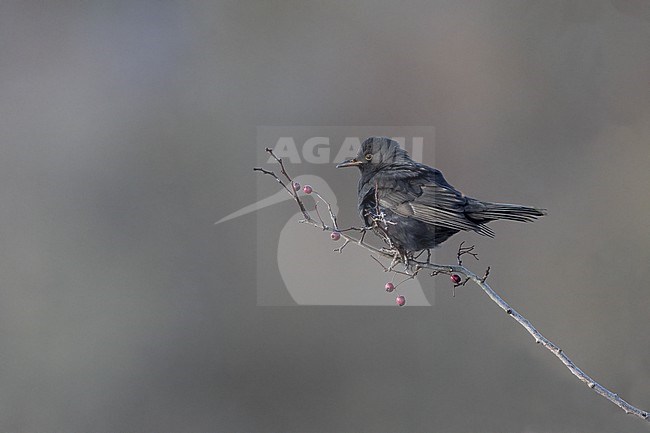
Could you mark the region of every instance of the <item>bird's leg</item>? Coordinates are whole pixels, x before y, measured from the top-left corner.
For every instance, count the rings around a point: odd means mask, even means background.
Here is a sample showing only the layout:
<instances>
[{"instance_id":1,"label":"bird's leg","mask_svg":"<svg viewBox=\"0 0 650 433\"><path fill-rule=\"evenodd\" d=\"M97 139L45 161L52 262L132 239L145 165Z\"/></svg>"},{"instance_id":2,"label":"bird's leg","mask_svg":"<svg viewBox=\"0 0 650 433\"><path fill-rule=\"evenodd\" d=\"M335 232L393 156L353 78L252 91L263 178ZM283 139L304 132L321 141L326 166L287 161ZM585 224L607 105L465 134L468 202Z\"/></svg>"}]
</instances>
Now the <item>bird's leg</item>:
<instances>
[{"instance_id":1,"label":"bird's leg","mask_svg":"<svg viewBox=\"0 0 650 433\"><path fill-rule=\"evenodd\" d=\"M397 251L395 256L397 259L398 257L400 262L404 265L405 271L406 272L408 273L409 264L414 260L413 256L413 252L409 252L401 249L402 248L396 248Z\"/></svg>"},{"instance_id":2,"label":"bird's leg","mask_svg":"<svg viewBox=\"0 0 650 433\"><path fill-rule=\"evenodd\" d=\"M412 273L409 272L410 264L414 259L413 258L413 253L403 253L402 251L401 256L401 261L404 267L404 271L408 274L413 276L417 275L417 271L416 271Z\"/></svg>"},{"instance_id":3,"label":"bird's leg","mask_svg":"<svg viewBox=\"0 0 650 433\"><path fill-rule=\"evenodd\" d=\"M393 258L389 267L389 269L393 269L395 265L401 261L401 255L399 251L395 251L393 257Z\"/></svg>"}]
</instances>

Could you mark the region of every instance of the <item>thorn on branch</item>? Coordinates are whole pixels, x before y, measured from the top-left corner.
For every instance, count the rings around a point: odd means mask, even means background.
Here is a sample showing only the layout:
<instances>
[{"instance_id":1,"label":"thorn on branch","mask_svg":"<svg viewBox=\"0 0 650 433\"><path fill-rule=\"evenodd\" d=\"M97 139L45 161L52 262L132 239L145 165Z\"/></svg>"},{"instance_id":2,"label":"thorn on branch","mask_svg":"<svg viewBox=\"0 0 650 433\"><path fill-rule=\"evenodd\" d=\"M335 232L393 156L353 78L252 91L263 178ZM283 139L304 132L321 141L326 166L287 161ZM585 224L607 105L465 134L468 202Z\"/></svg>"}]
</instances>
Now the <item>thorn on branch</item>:
<instances>
[{"instance_id":1,"label":"thorn on branch","mask_svg":"<svg viewBox=\"0 0 650 433\"><path fill-rule=\"evenodd\" d=\"M483 276L480 281L482 282L480 283L484 283L489 275L490 271L490 266L488 266Z\"/></svg>"}]
</instances>

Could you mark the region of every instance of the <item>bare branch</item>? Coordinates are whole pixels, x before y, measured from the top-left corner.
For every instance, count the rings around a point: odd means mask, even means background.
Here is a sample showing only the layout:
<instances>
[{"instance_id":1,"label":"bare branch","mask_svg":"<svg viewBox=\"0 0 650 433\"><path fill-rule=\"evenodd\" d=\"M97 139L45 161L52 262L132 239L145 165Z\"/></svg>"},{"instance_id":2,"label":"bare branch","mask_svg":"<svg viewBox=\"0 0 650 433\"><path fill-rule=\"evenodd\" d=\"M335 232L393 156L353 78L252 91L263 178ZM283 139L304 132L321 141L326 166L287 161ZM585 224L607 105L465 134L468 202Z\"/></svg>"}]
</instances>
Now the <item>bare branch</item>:
<instances>
[{"instance_id":1,"label":"bare branch","mask_svg":"<svg viewBox=\"0 0 650 433\"><path fill-rule=\"evenodd\" d=\"M570 371L574 375L591 389L625 411L649 422L650 417L647 411L642 410L628 403L619 396L601 385L585 373L558 347L544 336L524 317L516 311L493 290L485 281L490 273L490 266L487 269L481 278L461 264L463 255L469 255L478 260L478 255L474 250L474 246L464 248L464 241L460 244L457 254L457 265L441 265L430 262L431 253L427 250L427 261L417 261L421 253L414 257L410 255L403 256L394 248L386 234L387 224L392 223L385 220L385 215L379 209L377 196L375 193L376 209L376 215L370 215L373 222L372 227L339 229L337 218L328 201L315 191L311 191L327 205L332 226L328 226L322 219L316 207L316 211L319 221L314 220L306 209L302 201L293 187L293 180L287 172L281 158L276 157L271 148L265 148L267 152L280 164L281 172L288 182L290 187L273 172L259 167L252 169L273 177L287 192L291 194L299 207L304 217L301 221L323 230L337 231L344 240L343 245L333 251L341 252L348 244L353 243L371 253L371 258L378 262L384 271L407 276L405 280L397 284L397 286L417 276L420 270L425 269L429 270L431 276L443 274L450 275L454 273L465 275L464 281L454 284L454 289L459 286L463 286L470 280L479 286L489 298L526 330L534 338L536 343L540 344L555 355ZM365 234L372 228L387 244L389 248L377 248L364 242ZM387 268L375 255L392 260ZM404 266L404 271L396 270L395 265L401 262ZM351 236L346 232L360 232L359 239Z\"/></svg>"},{"instance_id":2,"label":"bare branch","mask_svg":"<svg viewBox=\"0 0 650 433\"><path fill-rule=\"evenodd\" d=\"M624 410L626 414L632 414L650 422L650 418L647 411L637 408L621 398L618 394L614 393L601 385L581 370L565 353L565 352L545 337L523 316L515 310L494 291L485 281L486 278L489 273L489 267L484 277L478 276L462 265L454 266L446 266L424 263L418 263L420 267L429 269L434 272L439 271L449 271L462 274L471 280L481 288L488 296L495 303L533 336L536 343L540 344L557 356L568 369L574 375L596 393L602 396Z\"/></svg>"}]
</instances>

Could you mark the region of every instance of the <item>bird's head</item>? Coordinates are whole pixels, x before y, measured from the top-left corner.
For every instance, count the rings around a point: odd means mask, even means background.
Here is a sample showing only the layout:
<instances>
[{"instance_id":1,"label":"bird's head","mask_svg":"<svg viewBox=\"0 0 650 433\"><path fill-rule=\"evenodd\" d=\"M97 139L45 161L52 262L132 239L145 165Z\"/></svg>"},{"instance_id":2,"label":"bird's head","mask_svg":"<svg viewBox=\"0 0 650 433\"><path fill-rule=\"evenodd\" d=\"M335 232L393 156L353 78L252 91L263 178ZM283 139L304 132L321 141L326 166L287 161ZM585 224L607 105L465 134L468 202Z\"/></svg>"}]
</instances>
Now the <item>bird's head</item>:
<instances>
[{"instance_id":1,"label":"bird's head","mask_svg":"<svg viewBox=\"0 0 650 433\"><path fill-rule=\"evenodd\" d=\"M352 167L356 166L364 173L374 172L388 166L396 166L413 163L407 152L401 148L398 142L387 137L370 137L363 142L356 157L344 161L337 165L336 168Z\"/></svg>"}]
</instances>

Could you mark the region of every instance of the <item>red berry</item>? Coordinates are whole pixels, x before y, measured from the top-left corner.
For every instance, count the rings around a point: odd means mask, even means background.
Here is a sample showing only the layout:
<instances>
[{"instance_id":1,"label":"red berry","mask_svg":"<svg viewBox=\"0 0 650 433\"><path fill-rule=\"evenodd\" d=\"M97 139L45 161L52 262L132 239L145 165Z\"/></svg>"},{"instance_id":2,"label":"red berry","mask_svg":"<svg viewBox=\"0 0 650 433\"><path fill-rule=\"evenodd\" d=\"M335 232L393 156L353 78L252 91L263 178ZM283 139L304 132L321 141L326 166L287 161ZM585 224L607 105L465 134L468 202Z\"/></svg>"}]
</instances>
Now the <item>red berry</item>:
<instances>
[{"instance_id":1,"label":"red berry","mask_svg":"<svg viewBox=\"0 0 650 433\"><path fill-rule=\"evenodd\" d=\"M333 231L330 236L332 240L337 241L339 240L341 236L339 232L335 231Z\"/></svg>"},{"instance_id":2,"label":"red berry","mask_svg":"<svg viewBox=\"0 0 650 433\"><path fill-rule=\"evenodd\" d=\"M454 284L459 284L461 280L461 278L460 276L456 274L452 274L450 278Z\"/></svg>"},{"instance_id":3,"label":"red berry","mask_svg":"<svg viewBox=\"0 0 650 433\"><path fill-rule=\"evenodd\" d=\"M392 293L395 289L395 287L393 283L391 282L387 282L385 286L385 290L390 293L391 291Z\"/></svg>"},{"instance_id":4,"label":"red berry","mask_svg":"<svg viewBox=\"0 0 650 433\"><path fill-rule=\"evenodd\" d=\"M404 296L401 295L396 298L396 304L401 307L405 305L406 301L406 300Z\"/></svg>"},{"instance_id":5,"label":"red berry","mask_svg":"<svg viewBox=\"0 0 650 433\"><path fill-rule=\"evenodd\" d=\"M313 190L311 186L309 185L305 185L303 188L304 193L309 194L311 194Z\"/></svg>"},{"instance_id":6,"label":"red berry","mask_svg":"<svg viewBox=\"0 0 650 433\"><path fill-rule=\"evenodd\" d=\"M301 186L298 182L294 182L293 185L294 192L295 191L299 191L301 187Z\"/></svg>"}]
</instances>

